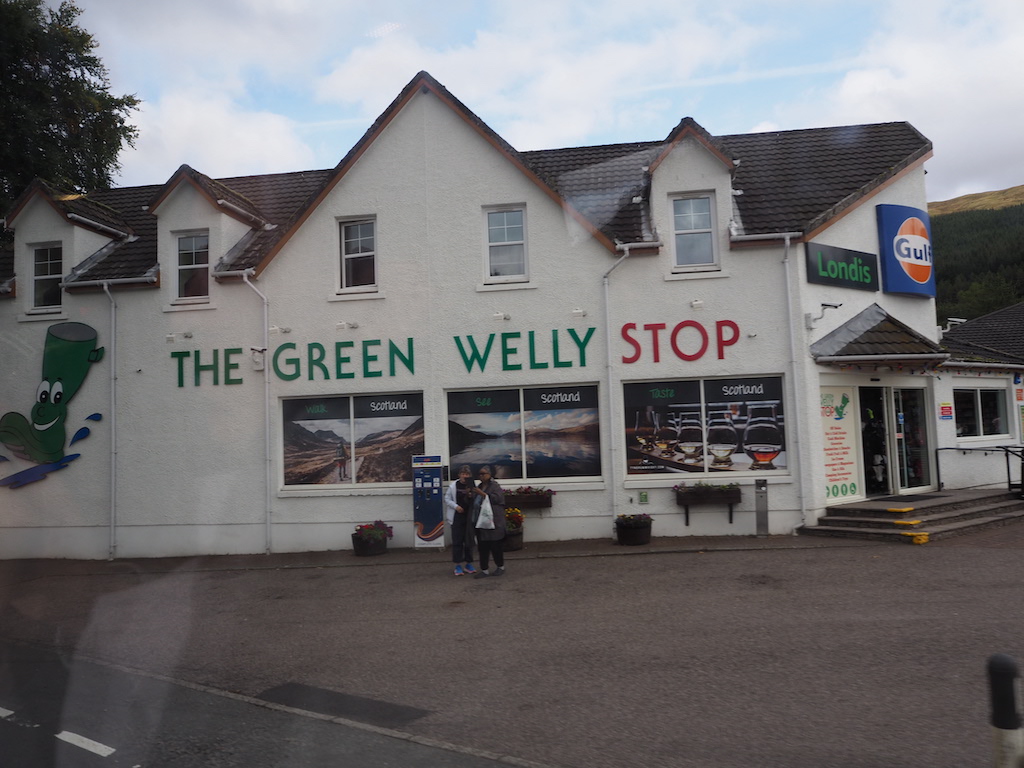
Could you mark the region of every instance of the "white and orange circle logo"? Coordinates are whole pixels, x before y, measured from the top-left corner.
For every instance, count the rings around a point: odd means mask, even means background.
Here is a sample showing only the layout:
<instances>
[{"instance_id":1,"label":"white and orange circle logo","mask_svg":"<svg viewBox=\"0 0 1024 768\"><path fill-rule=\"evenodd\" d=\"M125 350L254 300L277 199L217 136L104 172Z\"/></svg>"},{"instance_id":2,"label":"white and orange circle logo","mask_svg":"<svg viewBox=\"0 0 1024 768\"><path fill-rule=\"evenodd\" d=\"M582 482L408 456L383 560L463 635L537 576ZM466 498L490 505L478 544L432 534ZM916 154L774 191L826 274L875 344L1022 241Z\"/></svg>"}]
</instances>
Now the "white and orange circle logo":
<instances>
[{"instance_id":1,"label":"white and orange circle logo","mask_svg":"<svg viewBox=\"0 0 1024 768\"><path fill-rule=\"evenodd\" d=\"M895 256L904 271L911 279L920 284L927 284L932 276L933 268L932 249L927 229L922 220L916 217L910 217L905 220L900 227L893 241L893 248Z\"/></svg>"}]
</instances>

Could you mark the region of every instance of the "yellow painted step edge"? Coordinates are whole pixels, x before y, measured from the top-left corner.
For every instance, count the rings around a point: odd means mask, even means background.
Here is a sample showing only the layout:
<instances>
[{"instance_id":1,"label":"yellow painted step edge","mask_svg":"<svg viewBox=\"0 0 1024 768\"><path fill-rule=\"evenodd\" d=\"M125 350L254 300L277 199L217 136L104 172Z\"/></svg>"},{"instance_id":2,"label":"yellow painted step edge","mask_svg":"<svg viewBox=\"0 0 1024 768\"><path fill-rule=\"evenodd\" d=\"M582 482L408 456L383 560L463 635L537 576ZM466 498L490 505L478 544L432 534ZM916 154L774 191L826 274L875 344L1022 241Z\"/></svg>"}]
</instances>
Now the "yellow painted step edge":
<instances>
[{"instance_id":1,"label":"yellow painted step edge","mask_svg":"<svg viewBox=\"0 0 1024 768\"><path fill-rule=\"evenodd\" d=\"M901 531L901 535L913 537L911 542L914 544L925 544L929 542L929 535L927 532L909 531Z\"/></svg>"},{"instance_id":2,"label":"yellow painted step edge","mask_svg":"<svg viewBox=\"0 0 1024 768\"><path fill-rule=\"evenodd\" d=\"M885 511L892 513L906 513L914 511L915 507L907 507L905 508L889 508Z\"/></svg>"},{"instance_id":3,"label":"yellow painted step edge","mask_svg":"<svg viewBox=\"0 0 1024 768\"><path fill-rule=\"evenodd\" d=\"M903 525L916 525L921 523L921 520L895 520L892 524Z\"/></svg>"}]
</instances>

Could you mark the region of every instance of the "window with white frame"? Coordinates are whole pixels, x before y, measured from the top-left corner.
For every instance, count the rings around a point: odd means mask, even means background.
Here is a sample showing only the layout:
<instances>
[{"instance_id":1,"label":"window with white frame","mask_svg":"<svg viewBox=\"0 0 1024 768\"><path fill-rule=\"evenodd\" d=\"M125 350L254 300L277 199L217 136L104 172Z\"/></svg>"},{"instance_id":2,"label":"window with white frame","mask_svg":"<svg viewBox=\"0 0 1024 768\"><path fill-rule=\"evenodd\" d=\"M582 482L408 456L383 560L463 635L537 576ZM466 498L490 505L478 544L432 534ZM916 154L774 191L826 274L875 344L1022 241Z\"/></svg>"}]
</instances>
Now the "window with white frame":
<instances>
[{"instance_id":1,"label":"window with white frame","mask_svg":"<svg viewBox=\"0 0 1024 768\"><path fill-rule=\"evenodd\" d=\"M177 298L184 300L200 300L209 298L209 238L207 233L195 233L177 236Z\"/></svg>"},{"instance_id":2,"label":"window with white frame","mask_svg":"<svg viewBox=\"0 0 1024 768\"><path fill-rule=\"evenodd\" d=\"M527 280L527 261L525 227L525 208L503 208L486 211L487 235L487 283L520 282Z\"/></svg>"},{"instance_id":3,"label":"window with white frame","mask_svg":"<svg viewBox=\"0 0 1024 768\"><path fill-rule=\"evenodd\" d=\"M376 222L372 219L340 222L341 252L340 279L340 289L344 291L350 289L368 289L376 286Z\"/></svg>"},{"instance_id":4,"label":"window with white frame","mask_svg":"<svg viewBox=\"0 0 1024 768\"><path fill-rule=\"evenodd\" d=\"M62 260L62 246L58 244L34 248L33 283L33 308L41 310L55 310L61 306L62 298L60 285L63 273Z\"/></svg>"},{"instance_id":5,"label":"window with white frame","mask_svg":"<svg viewBox=\"0 0 1024 768\"><path fill-rule=\"evenodd\" d=\"M1009 433L1009 423L1007 417L1006 394L1004 389L954 389L954 402L957 437L967 437L993 435L1004 435Z\"/></svg>"},{"instance_id":6,"label":"window with white frame","mask_svg":"<svg viewBox=\"0 0 1024 768\"><path fill-rule=\"evenodd\" d=\"M675 258L674 269L679 271L692 270L704 270L717 268L718 263L716 254L713 209L713 197L709 195L679 197L672 200L673 214L674 250Z\"/></svg>"}]
</instances>

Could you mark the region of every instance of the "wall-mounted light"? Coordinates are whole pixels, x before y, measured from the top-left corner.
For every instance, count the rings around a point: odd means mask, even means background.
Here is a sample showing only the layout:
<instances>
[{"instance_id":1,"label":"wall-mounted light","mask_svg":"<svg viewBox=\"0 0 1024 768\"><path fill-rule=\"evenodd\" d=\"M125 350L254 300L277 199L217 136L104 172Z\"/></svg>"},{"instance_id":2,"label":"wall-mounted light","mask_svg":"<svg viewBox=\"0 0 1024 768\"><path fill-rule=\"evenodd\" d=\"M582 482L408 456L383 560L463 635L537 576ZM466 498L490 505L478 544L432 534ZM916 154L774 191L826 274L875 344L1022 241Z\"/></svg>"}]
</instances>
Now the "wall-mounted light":
<instances>
[{"instance_id":1,"label":"wall-mounted light","mask_svg":"<svg viewBox=\"0 0 1024 768\"><path fill-rule=\"evenodd\" d=\"M286 334L291 332L293 330L289 327L283 326L282 327L276 326L270 326L268 329L269 333L277 333Z\"/></svg>"},{"instance_id":2,"label":"wall-mounted light","mask_svg":"<svg viewBox=\"0 0 1024 768\"><path fill-rule=\"evenodd\" d=\"M587 317L587 311L583 309L577 307L572 310L571 315L578 318Z\"/></svg>"},{"instance_id":3,"label":"wall-mounted light","mask_svg":"<svg viewBox=\"0 0 1024 768\"><path fill-rule=\"evenodd\" d=\"M823 302L820 304L821 312L818 316L812 316L812 313L805 313L805 322L807 330L811 330L815 327L815 323L823 318L828 309L839 309L843 304L841 303Z\"/></svg>"},{"instance_id":4,"label":"wall-mounted light","mask_svg":"<svg viewBox=\"0 0 1024 768\"><path fill-rule=\"evenodd\" d=\"M691 308L698 310L703 308L704 304L703 300L695 299L690 302Z\"/></svg>"},{"instance_id":5,"label":"wall-mounted light","mask_svg":"<svg viewBox=\"0 0 1024 768\"><path fill-rule=\"evenodd\" d=\"M185 339L189 339L193 338L193 334L190 330L185 332L174 332L166 334L165 339L167 343L174 343L178 337Z\"/></svg>"},{"instance_id":6,"label":"wall-mounted light","mask_svg":"<svg viewBox=\"0 0 1024 768\"><path fill-rule=\"evenodd\" d=\"M495 320L502 321L506 321L511 319L510 314L502 312L496 312L491 316Z\"/></svg>"},{"instance_id":7,"label":"wall-mounted light","mask_svg":"<svg viewBox=\"0 0 1024 768\"><path fill-rule=\"evenodd\" d=\"M336 330L353 329L357 329L359 326L358 322L353 322L340 321L336 323Z\"/></svg>"}]
</instances>

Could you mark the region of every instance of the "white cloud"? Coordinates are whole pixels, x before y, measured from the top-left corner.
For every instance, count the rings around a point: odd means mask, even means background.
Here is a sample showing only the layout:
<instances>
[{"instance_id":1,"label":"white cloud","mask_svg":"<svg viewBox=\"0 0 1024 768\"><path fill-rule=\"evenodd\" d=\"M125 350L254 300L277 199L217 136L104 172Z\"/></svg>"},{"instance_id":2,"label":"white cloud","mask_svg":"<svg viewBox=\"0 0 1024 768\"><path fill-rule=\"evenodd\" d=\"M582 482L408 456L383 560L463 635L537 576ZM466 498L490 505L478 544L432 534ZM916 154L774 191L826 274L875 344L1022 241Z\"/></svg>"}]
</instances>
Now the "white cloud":
<instances>
[{"instance_id":1,"label":"white cloud","mask_svg":"<svg viewBox=\"0 0 1024 768\"><path fill-rule=\"evenodd\" d=\"M120 182L127 185L163 183L183 162L212 177L219 177L299 170L313 167L315 163L312 151L298 136L294 122L280 115L241 109L221 93L176 91L165 95L155 104L144 104L136 120L141 133L135 150L128 150L121 156L125 171Z\"/></svg>"}]
</instances>

